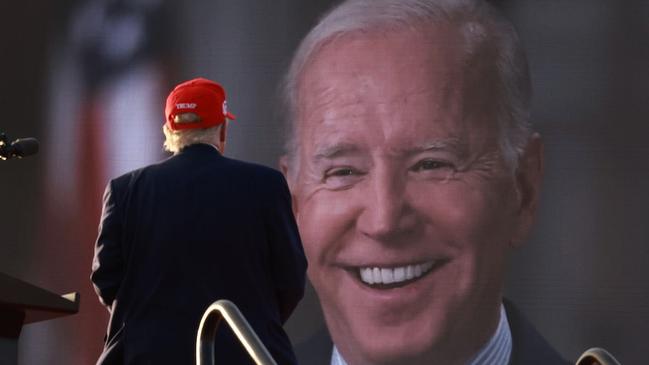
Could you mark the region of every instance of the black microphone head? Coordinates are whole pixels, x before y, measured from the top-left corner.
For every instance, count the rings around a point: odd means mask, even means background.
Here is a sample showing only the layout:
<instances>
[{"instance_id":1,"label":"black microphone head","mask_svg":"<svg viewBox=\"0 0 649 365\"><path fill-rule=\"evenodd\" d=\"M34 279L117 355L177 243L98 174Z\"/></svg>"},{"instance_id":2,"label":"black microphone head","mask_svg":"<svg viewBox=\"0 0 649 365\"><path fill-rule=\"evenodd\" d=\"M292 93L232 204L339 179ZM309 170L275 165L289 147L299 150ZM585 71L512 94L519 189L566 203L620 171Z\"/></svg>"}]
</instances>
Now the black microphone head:
<instances>
[{"instance_id":1,"label":"black microphone head","mask_svg":"<svg viewBox=\"0 0 649 365\"><path fill-rule=\"evenodd\" d=\"M30 138L24 138L18 139L12 142L11 145L13 148L13 153L15 156L22 157L33 155L37 153L39 149L39 143L37 139L29 137Z\"/></svg>"}]
</instances>

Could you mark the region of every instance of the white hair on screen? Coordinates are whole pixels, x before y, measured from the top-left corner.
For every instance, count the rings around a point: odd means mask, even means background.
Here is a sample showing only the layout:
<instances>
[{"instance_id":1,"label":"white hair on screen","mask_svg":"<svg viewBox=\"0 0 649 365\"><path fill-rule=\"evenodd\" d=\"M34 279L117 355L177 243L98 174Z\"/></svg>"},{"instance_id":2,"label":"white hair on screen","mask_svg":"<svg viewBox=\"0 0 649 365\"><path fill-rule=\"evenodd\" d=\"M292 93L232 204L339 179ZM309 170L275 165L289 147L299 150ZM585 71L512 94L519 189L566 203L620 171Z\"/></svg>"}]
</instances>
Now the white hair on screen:
<instances>
[{"instance_id":1,"label":"white hair on screen","mask_svg":"<svg viewBox=\"0 0 649 365\"><path fill-rule=\"evenodd\" d=\"M340 4L322 17L318 23L301 42L292 60L282 86L283 101L288 117L286 150L289 164L294 164L299 142L296 137L297 123L296 116L299 78L306 66L322 47L340 37L352 33L364 33L405 29L418 30L429 28L438 24L456 24L461 27L466 38L468 56L480 45L491 41L496 51L496 66L500 83L499 91L498 120L501 150L504 158L511 167L515 167L531 133L530 114L531 87L527 59L514 27L488 4L481 0L349 0Z\"/></svg>"}]
</instances>

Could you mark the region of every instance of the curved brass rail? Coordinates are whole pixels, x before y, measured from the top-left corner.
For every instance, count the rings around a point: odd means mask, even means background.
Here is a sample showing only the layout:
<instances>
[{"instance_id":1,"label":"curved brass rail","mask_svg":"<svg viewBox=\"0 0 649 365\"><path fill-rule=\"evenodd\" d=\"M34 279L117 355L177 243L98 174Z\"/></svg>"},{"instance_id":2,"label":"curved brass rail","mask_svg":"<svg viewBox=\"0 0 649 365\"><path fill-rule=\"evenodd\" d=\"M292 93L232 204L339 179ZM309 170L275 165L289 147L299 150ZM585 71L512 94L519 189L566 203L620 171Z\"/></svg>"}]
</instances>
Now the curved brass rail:
<instances>
[{"instance_id":1,"label":"curved brass rail","mask_svg":"<svg viewBox=\"0 0 649 365\"><path fill-rule=\"evenodd\" d=\"M268 351L244 317L235 304L228 300L223 299L217 301L210 305L204 313L200 323L197 335L196 348L196 365L209 364L214 364L214 359L215 347L214 349L216 331L222 319L225 319L239 340L256 364L261 365L278 365Z\"/></svg>"},{"instance_id":2,"label":"curved brass rail","mask_svg":"<svg viewBox=\"0 0 649 365\"><path fill-rule=\"evenodd\" d=\"M577 361L575 365L621 365L609 352L602 348L593 347L584 352Z\"/></svg>"}]
</instances>

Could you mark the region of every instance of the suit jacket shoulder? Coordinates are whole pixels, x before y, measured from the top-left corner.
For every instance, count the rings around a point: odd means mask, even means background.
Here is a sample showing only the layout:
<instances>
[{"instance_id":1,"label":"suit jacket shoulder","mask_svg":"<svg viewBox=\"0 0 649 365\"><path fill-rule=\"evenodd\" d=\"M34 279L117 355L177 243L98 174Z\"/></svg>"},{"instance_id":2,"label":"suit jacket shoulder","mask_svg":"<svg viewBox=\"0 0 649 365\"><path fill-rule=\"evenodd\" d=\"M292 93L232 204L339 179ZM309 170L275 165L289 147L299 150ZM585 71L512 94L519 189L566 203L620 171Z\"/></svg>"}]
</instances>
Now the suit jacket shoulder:
<instances>
[{"instance_id":1,"label":"suit jacket shoulder","mask_svg":"<svg viewBox=\"0 0 649 365\"><path fill-rule=\"evenodd\" d=\"M333 344L326 327L323 326L316 331L317 332L304 341L297 344L295 351L298 362L298 364L311 365L330 365Z\"/></svg>"},{"instance_id":2,"label":"suit jacket shoulder","mask_svg":"<svg viewBox=\"0 0 649 365\"><path fill-rule=\"evenodd\" d=\"M568 365L570 363L564 359L560 355L542 336L515 306L509 300L504 300L505 308L512 335L512 340L513 344L510 365Z\"/></svg>"}]
</instances>

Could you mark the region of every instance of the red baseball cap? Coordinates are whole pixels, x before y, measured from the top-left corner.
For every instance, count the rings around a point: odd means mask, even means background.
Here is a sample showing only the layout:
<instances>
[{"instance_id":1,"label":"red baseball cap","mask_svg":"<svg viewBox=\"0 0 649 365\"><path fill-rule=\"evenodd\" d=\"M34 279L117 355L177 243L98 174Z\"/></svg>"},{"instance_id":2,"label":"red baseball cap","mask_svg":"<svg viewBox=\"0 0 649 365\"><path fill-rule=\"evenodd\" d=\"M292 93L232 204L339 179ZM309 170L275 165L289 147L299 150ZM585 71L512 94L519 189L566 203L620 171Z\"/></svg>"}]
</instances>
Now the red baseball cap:
<instances>
[{"instance_id":1,"label":"red baseball cap","mask_svg":"<svg viewBox=\"0 0 649 365\"><path fill-rule=\"evenodd\" d=\"M165 111L166 119L166 123L170 129L175 130L206 128L215 126L224 123L226 119L234 120L235 116L227 111L227 104L223 87L217 83L204 78L196 78L177 85L167 97Z\"/></svg>"}]
</instances>

